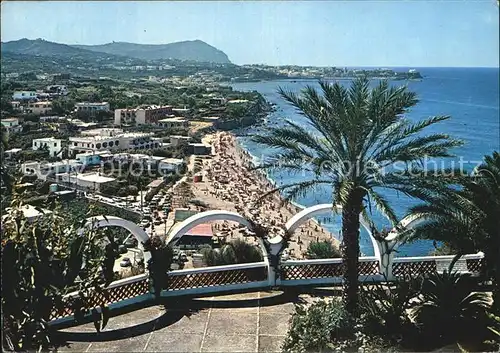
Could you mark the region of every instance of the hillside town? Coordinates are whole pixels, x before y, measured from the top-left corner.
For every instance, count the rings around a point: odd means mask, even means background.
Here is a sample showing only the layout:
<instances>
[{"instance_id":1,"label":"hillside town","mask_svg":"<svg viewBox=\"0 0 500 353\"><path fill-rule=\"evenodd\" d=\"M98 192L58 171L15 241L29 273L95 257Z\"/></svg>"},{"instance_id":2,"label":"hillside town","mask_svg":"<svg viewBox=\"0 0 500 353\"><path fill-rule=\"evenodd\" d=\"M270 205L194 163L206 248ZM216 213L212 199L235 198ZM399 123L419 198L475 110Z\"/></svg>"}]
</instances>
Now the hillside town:
<instances>
[{"instance_id":1,"label":"hillside town","mask_svg":"<svg viewBox=\"0 0 500 353\"><path fill-rule=\"evenodd\" d=\"M205 138L221 131L258 122L272 108L258 94L240 92L208 82L202 74L194 75L195 84L183 81L184 87L173 87L163 82L147 82L139 93L127 94L124 90L133 89L129 83L105 80L98 83L82 80L76 81L69 75L39 75L31 81L10 77L4 88L20 87L9 92L2 90L2 132L8 146L3 150L4 162L1 166L21 179L13 187L22 189L26 197L26 212L29 217L36 215L35 208L44 206L48 200L58 199L68 203L78 199L100 204L112 210L120 209L124 215L140 224L150 234L161 235L164 239L174 223L182 220L179 215L191 210L202 210L183 194L196 182L203 179L202 160L213 158L213 147ZM153 101L152 97L140 98L152 91L159 92L166 86L183 105L155 104L139 104ZM2 210L6 209L10 202L7 184L2 180ZM190 239L202 238L204 244L211 245L213 232L197 235L195 229ZM117 260L117 264L131 258L130 252L123 248L124 256ZM117 267L117 272L122 272L130 266ZM134 267L141 264L137 261L127 265ZM200 243L193 247L188 240L188 248L196 249ZM33 85L38 89L28 89Z\"/></svg>"}]
</instances>

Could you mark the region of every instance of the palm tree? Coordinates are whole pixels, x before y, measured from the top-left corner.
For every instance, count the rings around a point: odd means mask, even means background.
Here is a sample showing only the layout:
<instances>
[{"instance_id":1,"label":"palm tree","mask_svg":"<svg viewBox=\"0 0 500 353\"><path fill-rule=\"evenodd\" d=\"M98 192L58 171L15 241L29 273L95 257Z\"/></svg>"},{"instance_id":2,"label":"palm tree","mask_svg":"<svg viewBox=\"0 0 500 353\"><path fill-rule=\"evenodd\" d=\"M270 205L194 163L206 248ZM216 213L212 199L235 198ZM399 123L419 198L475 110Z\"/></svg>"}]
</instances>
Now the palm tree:
<instances>
[{"instance_id":1,"label":"palm tree","mask_svg":"<svg viewBox=\"0 0 500 353\"><path fill-rule=\"evenodd\" d=\"M342 206L342 254L344 265L344 302L348 311L355 314L358 298L358 270L360 213L367 215L373 201L377 207L393 224L397 224L397 217L389 202L380 192L382 188L390 188L415 197L432 189L443 180L422 170L420 162L428 157L449 157L449 149L463 144L445 134L435 134L424 136L420 134L425 128L450 118L446 116L437 116L413 123L403 115L418 102L415 93L408 91L406 87L390 87L386 81L382 81L372 90L366 78L355 79L349 89L337 83L320 82L321 92L317 92L313 87L307 86L300 96L292 92L279 89L281 96L301 113L309 124L305 127L286 119L284 127L271 128L266 135L253 136L254 141L276 149L274 157L264 163L261 168L272 169L276 168L290 172L310 171L311 178L279 187L271 192L284 191L286 199L291 199L325 185L332 187L332 203Z\"/></svg>"},{"instance_id":2,"label":"palm tree","mask_svg":"<svg viewBox=\"0 0 500 353\"><path fill-rule=\"evenodd\" d=\"M480 251L485 253L485 275L493 280L495 305L500 308L500 153L495 151L490 155L485 156L483 162L471 176L463 177L460 183L461 188L453 187L445 187L437 194L424 197L425 203L410 208L409 216L422 220L407 239L429 239L442 242L456 252L456 260L464 254Z\"/></svg>"}]
</instances>

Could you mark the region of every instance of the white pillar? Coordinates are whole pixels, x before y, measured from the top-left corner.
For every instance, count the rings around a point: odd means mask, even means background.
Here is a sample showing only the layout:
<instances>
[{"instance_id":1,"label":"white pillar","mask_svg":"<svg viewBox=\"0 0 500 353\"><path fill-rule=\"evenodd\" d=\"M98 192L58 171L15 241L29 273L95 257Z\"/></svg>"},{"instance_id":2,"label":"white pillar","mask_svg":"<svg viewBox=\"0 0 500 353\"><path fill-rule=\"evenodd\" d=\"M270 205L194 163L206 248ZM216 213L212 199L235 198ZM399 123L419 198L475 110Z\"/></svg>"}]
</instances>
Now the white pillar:
<instances>
[{"instance_id":1,"label":"white pillar","mask_svg":"<svg viewBox=\"0 0 500 353\"><path fill-rule=\"evenodd\" d=\"M280 280L277 276L277 270L279 270L281 260L280 257L281 252L283 249L283 238L280 236L276 236L269 239L261 240L261 245L264 253L265 261L268 266L268 282L271 287L275 286L280 284ZM267 244L267 247L263 244Z\"/></svg>"},{"instance_id":2,"label":"white pillar","mask_svg":"<svg viewBox=\"0 0 500 353\"><path fill-rule=\"evenodd\" d=\"M378 259L380 266L380 270L381 274L385 276L385 277L389 282L395 279L392 272L392 265L393 263L395 250L398 244L398 242L394 239L388 240L387 239L381 240L376 239L377 251L375 251L375 255L379 258Z\"/></svg>"}]
</instances>

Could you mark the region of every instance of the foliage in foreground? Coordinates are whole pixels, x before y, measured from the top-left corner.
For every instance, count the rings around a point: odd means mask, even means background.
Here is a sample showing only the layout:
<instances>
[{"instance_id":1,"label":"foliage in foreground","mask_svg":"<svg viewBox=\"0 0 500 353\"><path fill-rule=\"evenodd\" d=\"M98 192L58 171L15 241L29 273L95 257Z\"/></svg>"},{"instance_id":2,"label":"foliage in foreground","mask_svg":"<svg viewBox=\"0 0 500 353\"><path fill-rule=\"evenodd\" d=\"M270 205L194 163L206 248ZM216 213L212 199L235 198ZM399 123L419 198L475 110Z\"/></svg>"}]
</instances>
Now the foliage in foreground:
<instances>
[{"instance_id":1,"label":"foliage in foreground","mask_svg":"<svg viewBox=\"0 0 500 353\"><path fill-rule=\"evenodd\" d=\"M235 264L244 263L260 262L263 258L261 251L256 247L240 239L236 239L224 245L219 249L214 249L207 247L202 249L203 259L208 266L214 266Z\"/></svg>"},{"instance_id":2,"label":"foliage in foreground","mask_svg":"<svg viewBox=\"0 0 500 353\"><path fill-rule=\"evenodd\" d=\"M299 305L291 320L291 325L283 349L290 352L321 351L357 351L361 348L365 351L431 351L445 346L454 345L457 350L470 351L491 351L499 348L500 338L500 317L492 312L490 298L484 293L474 292L475 281L468 275L445 271L444 273L435 273L425 278L403 279L391 284L371 284L362 289L360 298L359 317L354 319L347 314L342 303L338 300L320 301L306 308Z\"/></svg>"},{"instance_id":3,"label":"foliage in foreground","mask_svg":"<svg viewBox=\"0 0 500 353\"><path fill-rule=\"evenodd\" d=\"M145 251L150 251L151 257L147 264L147 268L149 272L149 277L150 285L155 295L155 299L160 299L161 291L168 286L168 271L170 270L173 260L173 256L174 256L172 247L166 244L164 240L158 236L150 237L147 242L143 244Z\"/></svg>"},{"instance_id":4,"label":"foliage in foreground","mask_svg":"<svg viewBox=\"0 0 500 353\"><path fill-rule=\"evenodd\" d=\"M283 347L284 351L296 352L307 351L320 351L326 348L331 348L333 344L337 343L341 340L350 339L354 338L355 321L347 312L341 302L335 298L330 301L318 301L307 308L301 305L296 305L296 311L291 320L291 327L285 340Z\"/></svg>"},{"instance_id":5,"label":"foliage in foreground","mask_svg":"<svg viewBox=\"0 0 500 353\"><path fill-rule=\"evenodd\" d=\"M2 221L2 311L3 325L2 330L4 349L15 350L47 349L53 345L52 333L48 325L52 308L62 308L65 304L63 300L64 295L73 291L78 291L80 297L74 302L75 318L80 319L89 312L84 308L100 306L101 310L100 318L95 323L98 331L105 326L110 312L104 303L88 305L89 296L92 292L101 290L114 279L113 264L118 251L113 237L103 230L92 227L84 228L83 232L77 231L83 226L83 222L70 224L66 223L61 209L34 222L29 222L19 210L23 203L16 197L12 203L14 211L8 214Z\"/></svg>"},{"instance_id":6,"label":"foliage in foreground","mask_svg":"<svg viewBox=\"0 0 500 353\"><path fill-rule=\"evenodd\" d=\"M422 167L422 161L428 158L448 157L454 147L460 146L462 142L444 134L423 134L425 129L446 120L448 116L436 116L420 121L412 121L404 116L418 101L415 93L408 91L407 86L393 87L386 80L371 88L367 78L358 78L348 88L339 83L320 82L321 91L309 85L299 95L280 89L280 95L304 116L307 127L288 120L281 126L272 128L264 135L253 136L254 141L271 148L276 152L262 167L271 170L278 168L293 173L308 171L309 179L299 182L280 186L272 192L285 191L287 199L294 199L310 191L327 186L332 187L332 204L342 205L342 253L344 264L344 301L349 312L356 314L358 296L358 270L360 214L367 216L372 204L396 226L398 220L395 212L386 198L380 193L385 189L390 189L418 198L423 194L434 191L436 184L447 182L440 170L430 173ZM391 167L405 165L405 170Z\"/></svg>"},{"instance_id":7,"label":"foliage in foreground","mask_svg":"<svg viewBox=\"0 0 500 353\"><path fill-rule=\"evenodd\" d=\"M410 208L408 215L425 220L416 226L412 238L427 239L443 242L455 254L459 255L481 251L485 254L483 268L485 276L493 282L493 297L498 310L500 307L500 239L499 235L500 223L500 153L495 151L490 155L486 155L482 163L473 175L461 178L460 183L460 188L453 186L443 188L437 193L428 194L421 198L425 203Z\"/></svg>"},{"instance_id":8,"label":"foliage in foreground","mask_svg":"<svg viewBox=\"0 0 500 353\"><path fill-rule=\"evenodd\" d=\"M335 247L332 242L324 240L326 241L319 241L311 242L307 248L306 257L309 259L320 259L337 258L341 258L341 253Z\"/></svg>"}]
</instances>

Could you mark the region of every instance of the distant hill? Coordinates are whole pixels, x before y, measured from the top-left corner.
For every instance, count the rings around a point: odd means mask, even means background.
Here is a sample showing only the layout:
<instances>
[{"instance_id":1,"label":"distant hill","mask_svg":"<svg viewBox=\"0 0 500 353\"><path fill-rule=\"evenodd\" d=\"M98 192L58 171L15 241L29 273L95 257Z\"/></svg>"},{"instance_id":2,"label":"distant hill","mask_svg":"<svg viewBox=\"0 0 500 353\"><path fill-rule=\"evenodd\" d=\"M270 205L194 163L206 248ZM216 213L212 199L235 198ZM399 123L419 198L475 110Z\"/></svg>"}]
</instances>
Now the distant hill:
<instances>
[{"instance_id":1,"label":"distant hill","mask_svg":"<svg viewBox=\"0 0 500 353\"><path fill-rule=\"evenodd\" d=\"M171 59L218 63L231 63L227 55L220 50L200 40L186 41L165 44L154 45L144 44L138 44L123 42L116 42L100 45L74 45L71 47L116 55L121 55L129 57L148 60L165 59Z\"/></svg>"},{"instance_id":2,"label":"distant hill","mask_svg":"<svg viewBox=\"0 0 500 353\"><path fill-rule=\"evenodd\" d=\"M95 52L78 48L68 45L52 42L41 39L31 40L25 38L17 41L1 42L1 49L2 53L11 52L9 53L49 57L70 58L79 59L94 60L98 59L105 60L115 55Z\"/></svg>"}]
</instances>

